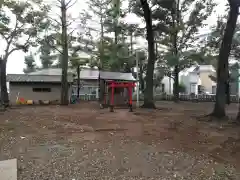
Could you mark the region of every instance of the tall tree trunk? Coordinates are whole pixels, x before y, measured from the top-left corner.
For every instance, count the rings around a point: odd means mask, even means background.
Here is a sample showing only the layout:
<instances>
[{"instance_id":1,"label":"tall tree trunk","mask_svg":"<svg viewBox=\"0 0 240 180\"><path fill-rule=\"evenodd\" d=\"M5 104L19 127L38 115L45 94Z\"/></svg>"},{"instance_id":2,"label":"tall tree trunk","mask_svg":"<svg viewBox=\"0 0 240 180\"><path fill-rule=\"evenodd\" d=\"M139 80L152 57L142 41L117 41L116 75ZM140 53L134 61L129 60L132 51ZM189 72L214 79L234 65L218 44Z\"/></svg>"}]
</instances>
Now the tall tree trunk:
<instances>
[{"instance_id":1,"label":"tall tree trunk","mask_svg":"<svg viewBox=\"0 0 240 180\"><path fill-rule=\"evenodd\" d=\"M103 84L101 79L100 78L100 74L103 69L104 71L103 61L104 61L103 57L104 59L104 27L103 16L101 15L100 21L101 29L101 41L100 56L100 60L98 68L99 74L98 80L99 94L99 101L100 107L103 103L105 90L104 84ZM103 13L101 12L102 15Z\"/></svg>"},{"instance_id":2,"label":"tall tree trunk","mask_svg":"<svg viewBox=\"0 0 240 180\"><path fill-rule=\"evenodd\" d=\"M62 0L61 9L62 16L61 20L62 26L62 35L61 33L62 39L62 47L63 51L62 58L62 71L61 88L61 105L68 105L69 101L68 92L68 56L68 43L67 30L67 26L66 13L67 9L66 5L65 0Z\"/></svg>"},{"instance_id":3,"label":"tall tree trunk","mask_svg":"<svg viewBox=\"0 0 240 180\"><path fill-rule=\"evenodd\" d=\"M148 3L147 0L141 0L141 5L144 12L144 17L146 24L147 35L148 47L148 60L146 76L146 87L144 93L144 104L141 106L144 108L156 108L154 103L153 92L153 78L154 68L156 57L155 58L154 35L152 25L152 13Z\"/></svg>"},{"instance_id":4,"label":"tall tree trunk","mask_svg":"<svg viewBox=\"0 0 240 180\"><path fill-rule=\"evenodd\" d=\"M99 70L102 70L103 68L103 63L104 49L104 27L103 22L104 24L103 19L103 18L102 15L100 19L101 31L101 40L100 55Z\"/></svg>"},{"instance_id":5,"label":"tall tree trunk","mask_svg":"<svg viewBox=\"0 0 240 180\"><path fill-rule=\"evenodd\" d=\"M238 123L240 123L240 103L238 98L238 113L237 114L236 120ZM239 97L238 97L239 98Z\"/></svg>"},{"instance_id":6,"label":"tall tree trunk","mask_svg":"<svg viewBox=\"0 0 240 180\"><path fill-rule=\"evenodd\" d=\"M77 68L77 98L81 97L80 96L80 65L78 65Z\"/></svg>"},{"instance_id":7,"label":"tall tree trunk","mask_svg":"<svg viewBox=\"0 0 240 180\"><path fill-rule=\"evenodd\" d=\"M130 35L130 47L129 56L133 56L133 33L131 30ZM130 71L132 74L133 76L134 72L134 68L132 67L130 67ZM136 89L133 89L133 93L135 90Z\"/></svg>"},{"instance_id":8,"label":"tall tree trunk","mask_svg":"<svg viewBox=\"0 0 240 180\"><path fill-rule=\"evenodd\" d=\"M171 12L173 21L172 25L174 30L174 31L172 39L173 47L173 56L175 56L176 60L176 65L174 67L174 86L173 90L174 96L174 102L178 102L179 100L179 73L180 69L179 64L179 53L178 44L177 39L178 41L178 35L179 31L178 29L180 21L180 0L176 0L178 1L173 1L175 2L174 4L175 8L171 10L173 11Z\"/></svg>"},{"instance_id":9,"label":"tall tree trunk","mask_svg":"<svg viewBox=\"0 0 240 180\"><path fill-rule=\"evenodd\" d=\"M133 32L131 30L130 35L130 55L134 54L133 53Z\"/></svg>"},{"instance_id":10,"label":"tall tree trunk","mask_svg":"<svg viewBox=\"0 0 240 180\"><path fill-rule=\"evenodd\" d=\"M5 59L1 59L0 61L1 65L0 66L0 70L1 74L0 72L1 86L1 100L4 106L7 107L9 106L9 97L7 89L7 85L6 70L6 65L7 61Z\"/></svg>"},{"instance_id":11,"label":"tall tree trunk","mask_svg":"<svg viewBox=\"0 0 240 180\"><path fill-rule=\"evenodd\" d=\"M173 87L174 85L173 89L174 93L173 91L174 95L174 102L178 102L179 100L179 68L177 64L174 68L174 82Z\"/></svg>"},{"instance_id":12,"label":"tall tree trunk","mask_svg":"<svg viewBox=\"0 0 240 180\"><path fill-rule=\"evenodd\" d=\"M158 46L157 39L155 39L155 52L156 60L158 60Z\"/></svg>"},{"instance_id":13,"label":"tall tree trunk","mask_svg":"<svg viewBox=\"0 0 240 180\"><path fill-rule=\"evenodd\" d=\"M230 75L228 71L228 75L226 85L226 104L230 105L231 101L230 94L231 93L230 90L231 92L230 87Z\"/></svg>"},{"instance_id":14,"label":"tall tree trunk","mask_svg":"<svg viewBox=\"0 0 240 180\"><path fill-rule=\"evenodd\" d=\"M140 60L139 73L139 78L140 88L142 92L144 92L145 86L145 84L143 76L143 69L141 61Z\"/></svg>"},{"instance_id":15,"label":"tall tree trunk","mask_svg":"<svg viewBox=\"0 0 240 180\"><path fill-rule=\"evenodd\" d=\"M99 75L99 87L100 91L99 92L99 103L103 105L104 103L105 105L104 99L106 98L105 94L106 95L105 93L106 89L104 80L101 79Z\"/></svg>"},{"instance_id":16,"label":"tall tree trunk","mask_svg":"<svg viewBox=\"0 0 240 180\"><path fill-rule=\"evenodd\" d=\"M228 70L229 72L228 63L228 58L230 54L231 48L232 40L236 26L236 24L238 16L239 11L237 6L233 4L230 4L230 10L228 19L227 23L222 42L219 55L217 71L217 84L216 101L213 112L212 111L211 115L217 118L222 118L226 116L225 110L226 98L226 83L228 79Z\"/></svg>"}]
</instances>

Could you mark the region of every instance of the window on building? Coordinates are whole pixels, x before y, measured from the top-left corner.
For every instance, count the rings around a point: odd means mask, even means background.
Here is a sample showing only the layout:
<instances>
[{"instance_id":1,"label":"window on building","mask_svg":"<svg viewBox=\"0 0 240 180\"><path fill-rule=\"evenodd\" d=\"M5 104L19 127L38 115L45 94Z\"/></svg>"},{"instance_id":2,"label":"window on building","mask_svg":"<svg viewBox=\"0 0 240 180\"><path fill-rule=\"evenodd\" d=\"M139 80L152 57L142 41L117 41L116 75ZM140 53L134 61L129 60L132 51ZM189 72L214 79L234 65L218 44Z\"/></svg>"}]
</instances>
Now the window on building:
<instances>
[{"instance_id":1,"label":"window on building","mask_svg":"<svg viewBox=\"0 0 240 180\"><path fill-rule=\"evenodd\" d=\"M33 90L32 88L33 92L51 92L51 88L33 88Z\"/></svg>"},{"instance_id":2,"label":"window on building","mask_svg":"<svg viewBox=\"0 0 240 180\"><path fill-rule=\"evenodd\" d=\"M190 86L190 93L194 93L195 94L197 89L195 88L197 88L197 84L195 83L191 83Z\"/></svg>"},{"instance_id":3,"label":"window on building","mask_svg":"<svg viewBox=\"0 0 240 180\"><path fill-rule=\"evenodd\" d=\"M206 91L205 90L204 86L200 85L198 85L198 94L202 94Z\"/></svg>"},{"instance_id":4,"label":"window on building","mask_svg":"<svg viewBox=\"0 0 240 180\"><path fill-rule=\"evenodd\" d=\"M161 92L165 92L165 84L161 84Z\"/></svg>"},{"instance_id":5,"label":"window on building","mask_svg":"<svg viewBox=\"0 0 240 180\"><path fill-rule=\"evenodd\" d=\"M216 94L216 86L212 86L212 94Z\"/></svg>"}]
</instances>

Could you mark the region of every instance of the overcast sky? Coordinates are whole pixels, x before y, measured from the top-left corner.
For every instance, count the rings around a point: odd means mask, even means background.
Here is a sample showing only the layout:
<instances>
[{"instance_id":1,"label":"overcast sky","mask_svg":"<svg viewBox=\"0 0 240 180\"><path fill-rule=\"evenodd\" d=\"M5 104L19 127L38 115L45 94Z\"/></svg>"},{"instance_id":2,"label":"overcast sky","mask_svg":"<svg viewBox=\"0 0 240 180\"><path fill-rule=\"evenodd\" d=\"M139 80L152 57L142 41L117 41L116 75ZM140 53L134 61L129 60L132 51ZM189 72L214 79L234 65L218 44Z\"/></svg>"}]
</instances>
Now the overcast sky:
<instances>
[{"instance_id":1,"label":"overcast sky","mask_svg":"<svg viewBox=\"0 0 240 180\"><path fill-rule=\"evenodd\" d=\"M24 62L24 58L25 54L23 52L19 51L15 52L9 57L9 59L7 65L7 73L10 74L22 74L23 72L23 68L25 67ZM216 12L209 18L207 23L210 25L213 25L216 21L216 17L220 14L224 13L225 9L224 8L225 3L226 5L227 0L214 0L219 4L217 8L216 7ZM73 7L75 8L70 11L74 14L75 17L78 13L78 12L87 8L86 1L87 0L78 0L77 4ZM126 21L132 22L136 21L136 19L135 17L131 15L132 16L127 17ZM144 42L138 42L142 45L144 45L146 43ZM1 45L1 41L0 43Z\"/></svg>"}]
</instances>

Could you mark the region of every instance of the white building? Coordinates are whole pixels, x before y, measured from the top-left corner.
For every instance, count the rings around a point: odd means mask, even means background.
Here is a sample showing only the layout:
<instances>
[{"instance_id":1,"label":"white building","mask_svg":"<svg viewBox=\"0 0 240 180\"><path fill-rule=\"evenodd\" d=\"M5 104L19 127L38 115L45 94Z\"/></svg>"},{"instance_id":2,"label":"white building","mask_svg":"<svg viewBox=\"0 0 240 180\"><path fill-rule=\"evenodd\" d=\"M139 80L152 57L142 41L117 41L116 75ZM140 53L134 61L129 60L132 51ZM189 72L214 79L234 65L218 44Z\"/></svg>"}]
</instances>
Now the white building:
<instances>
[{"instance_id":1,"label":"white building","mask_svg":"<svg viewBox=\"0 0 240 180\"><path fill-rule=\"evenodd\" d=\"M213 75L216 72L213 66L211 65L199 65L197 66L193 66L189 68L187 68L180 72L179 77L179 82L185 85L187 94L193 93L195 94L199 94L200 89L206 93L216 94L216 82L212 81L209 76L209 75Z\"/></svg>"},{"instance_id":2,"label":"white building","mask_svg":"<svg viewBox=\"0 0 240 180\"><path fill-rule=\"evenodd\" d=\"M184 85L186 89L184 90L186 91L185 93L189 94L191 93L198 94L198 88L201 84L201 80L199 74L198 70L197 72L196 70L196 66L192 66L192 67L184 69L184 70L179 73L179 83L183 84Z\"/></svg>"},{"instance_id":3,"label":"white building","mask_svg":"<svg viewBox=\"0 0 240 180\"><path fill-rule=\"evenodd\" d=\"M173 94L173 82L174 82L173 78L166 76L164 76L162 80L162 91L166 93L167 94Z\"/></svg>"}]
</instances>

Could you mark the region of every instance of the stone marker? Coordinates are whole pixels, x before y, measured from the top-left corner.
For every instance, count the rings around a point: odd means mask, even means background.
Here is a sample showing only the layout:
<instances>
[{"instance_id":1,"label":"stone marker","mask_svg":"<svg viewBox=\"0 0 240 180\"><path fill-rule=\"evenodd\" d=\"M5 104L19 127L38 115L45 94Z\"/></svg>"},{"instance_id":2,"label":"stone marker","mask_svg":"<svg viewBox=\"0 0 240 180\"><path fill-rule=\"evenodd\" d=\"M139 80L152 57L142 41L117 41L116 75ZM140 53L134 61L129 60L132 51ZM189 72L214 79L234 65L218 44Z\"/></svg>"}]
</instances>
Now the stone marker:
<instances>
[{"instance_id":1,"label":"stone marker","mask_svg":"<svg viewBox=\"0 0 240 180\"><path fill-rule=\"evenodd\" d=\"M9 159L11 160L0 161L0 179L3 180L17 180L17 159Z\"/></svg>"}]
</instances>

